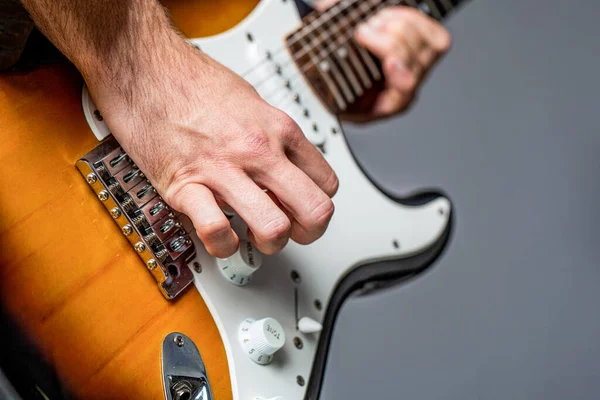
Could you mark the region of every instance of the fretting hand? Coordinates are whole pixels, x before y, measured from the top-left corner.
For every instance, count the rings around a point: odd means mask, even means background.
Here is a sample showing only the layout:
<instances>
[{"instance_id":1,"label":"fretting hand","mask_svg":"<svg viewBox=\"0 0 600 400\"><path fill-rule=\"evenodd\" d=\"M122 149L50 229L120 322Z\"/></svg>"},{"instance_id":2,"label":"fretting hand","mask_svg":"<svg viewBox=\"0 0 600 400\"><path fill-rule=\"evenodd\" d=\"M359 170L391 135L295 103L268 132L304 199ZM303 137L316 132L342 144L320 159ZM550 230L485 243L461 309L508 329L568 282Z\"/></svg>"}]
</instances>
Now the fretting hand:
<instances>
[{"instance_id":1,"label":"fretting hand","mask_svg":"<svg viewBox=\"0 0 600 400\"><path fill-rule=\"evenodd\" d=\"M440 59L451 47L451 37L448 31L438 22L414 8L405 6L390 6L383 9L366 21L358 25L355 34L356 41L367 49L380 59L386 81L386 86L384 91L380 93L370 109L366 110L360 115L346 115L343 117L360 123L394 115L407 110L414 101L418 91L427 75ZM324 10L335 4L338 0L321 0L314 4L320 10Z\"/></svg>"}]
</instances>

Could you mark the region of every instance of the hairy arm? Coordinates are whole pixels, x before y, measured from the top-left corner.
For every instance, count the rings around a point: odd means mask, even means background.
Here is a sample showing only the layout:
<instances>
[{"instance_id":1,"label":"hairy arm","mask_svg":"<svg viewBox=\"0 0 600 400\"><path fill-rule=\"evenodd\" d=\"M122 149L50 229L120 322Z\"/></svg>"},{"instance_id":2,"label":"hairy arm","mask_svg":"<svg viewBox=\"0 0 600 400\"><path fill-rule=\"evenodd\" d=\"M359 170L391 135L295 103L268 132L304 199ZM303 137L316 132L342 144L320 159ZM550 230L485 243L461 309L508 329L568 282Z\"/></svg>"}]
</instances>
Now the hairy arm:
<instances>
[{"instance_id":1,"label":"hairy arm","mask_svg":"<svg viewBox=\"0 0 600 400\"><path fill-rule=\"evenodd\" d=\"M238 248L238 238L219 206L230 205L249 226L248 236L262 252L271 254L281 249L290 238L300 243L311 243L323 234L333 213L332 197L337 189L337 177L319 152L310 144L292 119L263 101L247 82L190 45L172 26L164 10L157 0L22 0L41 31L77 66L87 83L90 92L112 133L162 196L172 207L188 215L209 252L218 257L228 257Z\"/></svg>"},{"instance_id":2,"label":"hairy arm","mask_svg":"<svg viewBox=\"0 0 600 400\"><path fill-rule=\"evenodd\" d=\"M155 0L102 0L98 1L76 0L22 0L23 5L27 9L39 28L54 44L58 49L70 59L92 86L97 84L110 85L125 92L133 83L138 69L145 69L157 63L171 63L176 62L172 49L181 49L185 42L176 30L172 27L163 7Z\"/></svg>"}]
</instances>

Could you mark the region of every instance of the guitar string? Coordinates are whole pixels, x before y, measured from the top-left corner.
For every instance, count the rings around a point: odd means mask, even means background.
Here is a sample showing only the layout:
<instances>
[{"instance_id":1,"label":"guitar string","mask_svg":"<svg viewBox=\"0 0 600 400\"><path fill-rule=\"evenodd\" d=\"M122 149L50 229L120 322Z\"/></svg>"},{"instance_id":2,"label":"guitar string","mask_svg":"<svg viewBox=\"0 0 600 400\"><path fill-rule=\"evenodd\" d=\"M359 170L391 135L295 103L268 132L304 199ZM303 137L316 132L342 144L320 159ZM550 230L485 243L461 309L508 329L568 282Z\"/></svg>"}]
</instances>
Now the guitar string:
<instances>
[{"instance_id":1,"label":"guitar string","mask_svg":"<svg viewBox=\"0 0 600 400\"><path fill-rule=\"evenodd\" d=\"M322 50L320 50L317 56L322 56L321 60L316 60L319 62L327 59L338 48L330 46L342 46L353 40L353 32L350 32L350 35L346 34L336 38L334 42L329 44ZM318 64L312 61L298 66L299 68L291 73L292 80L303 76L302 74L307 72ZM294 61L289 58L286 62L277 65L282 71L295 65ZM264 97L266 99L281 92L285 92L289 88L285 87L279 87L275 90ZM258 88L267 82L280 76L274 76L272 75L258 82L254 87ZM358 23L360 21L351 21L350 23L345 22L346 27L351 27L352 22ZM379 4L375 7L384 7ZM341 39L343 40L339 43L337 42ZM362 15L358 15L359 19ZM357 16L354 14L353 18ZM372 11L371 9L366 11ZM373 5L368 6L372 7Z\"/></svg>"},{"instance_id":2,"label":"guitar string","mask_svg":"<svg viewBox=\"0 0 600 400\"><path fill-rule=\"evenodd\" d=\"M367 17L355 12L359 10L355 10L350 12L353 21L342 20L341 25L333 26L331 30L327 29L326 34L328 35L320 35L321 37L325 36L325 39L334 36L336 32L335 30L341 27L346 28L353 28L352 23L362 22ZM294 60L302 57L312 50L308 50L300 55L293 55L293 57L280 64L276 64L276 67L281 69L281 71L295 64ZM331 48L329 47L338 45L339 37L332 42L334 43L327 44L324 50L328 50L318 62L326 60L337 48ZM311 61L304 64L298 65L299 69L302 73L307 72L317 64ZM266 82L278 76L271 75L252 85L256 88L260 87ZM344 39L339 45L343 45L349 42L353 37L353 30L348 37L346 33L340 37ZM368 12L373 11L372 8L371 0L367 1L370 7L366 10L361 10L361 12ZM326 40L323 40L316 45L311 45L314 47L313 51ZM323 50L320 50L316 57L322 56ZM375 4L376 10L382 4ZM353 19L358 17L357 21L353 20Z\"/></svg>"},{"instance_id":3,"label":"guitar string","mask_svg":"<svg viewBox=\"0 0 600 400\"><path fill-rule=\"evenodd\" d=\"M325 60L330 57L333 52L337 50L334 46L340 47L353 40L353 31L349 35L345 34L335 39L333 43L327 44L325 48L319 51L320 52L316 55L321 58L318 62ZM299 66L299 72L304 73L309 71L317 65L317 63L311 61ZM293 59L289 59L284 63L277 65L282 70L294 65ZM276 77L277 76L270 76L257 83L257 87L261 86L264 83ZM285 89L290 90L285 87L283 88L279 88L268 95L269 96L277 94ZM408 2L416 4L414 0L392 0L395 4L397 1L409 3ZM293 71L292 78L303 77L297 71ZM379 9L383 8L389 4L375 4ZM342 21L346 26L349 22ZM338 42L341 37L342 41L338 43ZM446 14L450 10L445 10ZM372 10L368 9L367 12ZM373 8L373 5L369 6ZM357 24L360 20L356 22Z\"/></svg>"},{"instance_id":4,"label":"guitar string","mask_svg":"<svg viewBox=\"0 0 600 400\"><path fill-rule=\"evenodd\" d=\"M324 49L321 49L317 55L317 63L312 61L299 65L301 72L307 72L320 62L326 60L336 49L331 46L341 46L346 44L353 39L353 32L348 36L345 34L340 37L334 39L334 42L326 45ZM369 8L363 11L361 6L360 12L368 12L377 11L391 4L389 2L390 1L394 4L406 3L413 7L418 7L418 3L414 0L388 0L383 3L370 4L371 0L368 0ZM353 21L341 20L342 27L349 28L353 27L349 24L362 22L369 16L356 15L356 10L349 13ZM310 51L314 51L323 43L311 44L312 45L301 49L305 52L299 55L295 55L294 59L301 58ZM341 27L338 25L333 25L333 32L328 29L320 36L326 39L335 35L335 29ZM282 70L292 64L294 60L289 59L285 62L277 65ZM258 86L272 78L272 75L255 84ZM340 38L344 40L338 43ZM357 17L359 18L355 21L353 19ZM376 7L374 11L371 7ZM427 3L432 0L426 0ZM320 41L325 43L325 40Z\"/></svg>"},{"instance_id":5,"label":"guitar string","mask_svg":"<svg viewBox=\"0 0 600 400\"><path fill-rule=\"evenodd\" d=\"M315 18L309 23L299 30L293 33L291 37L304 33L304 36L298 38L287 42L287 46L282 46L265 56L262 60L240 75L245 78L256 69L271 59L275 55L277 55L288 48L290 44L293 44L318 30L327 23L335 20L338 14L334 13L330 17L313 27L313 24L329 14L334 10L344 5L347 9L354 5L358 0L342 0ZM369 7L368 12L372 6L383 8L384 6L399 5L404 4L416 8L418 8L424 1L430 9L434 8L431 0L384 0L380 3L370 4L371 0L367 0ZM310 43L309 46L303 46L304 54L295 57L300 58L319 45L315 46L314 43ZM307 32L301 32L308 27L312 28ZM325 32L328 37L330 32L327 28ZM337 28L334 23L333 29ZM355 10L349 13L353 14Z\"/></svg>"},{"instance_id":6,"label":"guitar string","mask_svg":"<svg viewBox=\"0 0 600 400\"><path fill-rule=\"evenodd\" d=\"M307 28L311 27L310 32L304 32L304 34L312 33L317 29L329 22L334 18L335 14L332 14L329 18L328 16L335 10L336 10L343 5L347 4L348 7L354 4L357 0L342 0L316 17L309 23L305 25L299 30L293 33L290 37L291 38L299 34ZM270 60L270 56L265 56L265 58L240 75L245 78L248 75L263 64ZM280 47L270 54L271 57L277 55L288 48L288 46L297 42L300 38L286 41L286 45ZM312 15L319 13L315 11L307 16L309 20ZM312 27L313 23L320 21L318 26ZM324 20L321 20L325 17L328 17Z\"/></svg>"}]
</instances>

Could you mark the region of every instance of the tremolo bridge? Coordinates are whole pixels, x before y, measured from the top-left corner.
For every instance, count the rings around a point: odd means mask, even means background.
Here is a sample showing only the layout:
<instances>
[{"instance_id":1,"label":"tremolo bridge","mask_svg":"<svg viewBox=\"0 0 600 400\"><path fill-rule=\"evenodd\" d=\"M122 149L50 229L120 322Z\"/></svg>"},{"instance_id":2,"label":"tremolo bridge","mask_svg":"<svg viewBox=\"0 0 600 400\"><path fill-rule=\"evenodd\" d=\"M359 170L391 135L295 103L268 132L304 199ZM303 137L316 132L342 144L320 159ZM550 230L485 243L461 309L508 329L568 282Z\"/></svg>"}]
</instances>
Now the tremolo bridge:
<instances>
[{"instance_id":1,"label":"tremolo bridge","mask_svg":"<svg viewBox=\"0 0 600 400\"><path fill-rule=\"evenodd\" d=\"M77 162L77 167L97 196L145 264L157 282L162 293L168 299L173 299L185 289L193 280L193 276L187 265L195 256L195 246L186 231L192 225L186 217L171 210L113 137L109 137Z\"/></svg>"}]
</instances>

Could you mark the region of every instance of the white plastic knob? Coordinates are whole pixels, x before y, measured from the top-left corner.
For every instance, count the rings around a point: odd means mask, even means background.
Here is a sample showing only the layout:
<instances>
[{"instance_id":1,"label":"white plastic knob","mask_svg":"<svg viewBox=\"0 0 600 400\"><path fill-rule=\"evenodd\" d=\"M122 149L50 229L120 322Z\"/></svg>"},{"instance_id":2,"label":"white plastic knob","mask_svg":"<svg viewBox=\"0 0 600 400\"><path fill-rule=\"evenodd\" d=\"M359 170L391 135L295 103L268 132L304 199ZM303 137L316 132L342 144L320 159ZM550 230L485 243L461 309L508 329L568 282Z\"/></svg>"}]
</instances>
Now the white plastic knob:
<instances>
[{"instance_id":1,"label":"white plastic knob","mask_svg":"<svg viewBox=\"0 0 600 400\"><path fill-rule=\"evenodd\" d=\"M245 241L240 241L239 249L235 254L228 258L224 259L217 259L217 263L220 270L224 277L234 284L240 286L246 285L250 280L252 274L262 265L262 255L251 242Z\"/></svg>"},{"instance_id":2,"label":"white plastic knob","mask_svg":"<svg viewBox=\"0 0 600 400\"><path fill-rule=\"evenodd\" d=\"M257 321L249 318L241 323L239 333L242 346L252 360L259 364L267 364L272 361L273 356L278 350L282 348L285 343L285 334L283 329L279 322L273 318L268 317Z\"/></svg>"}]
</instances>

